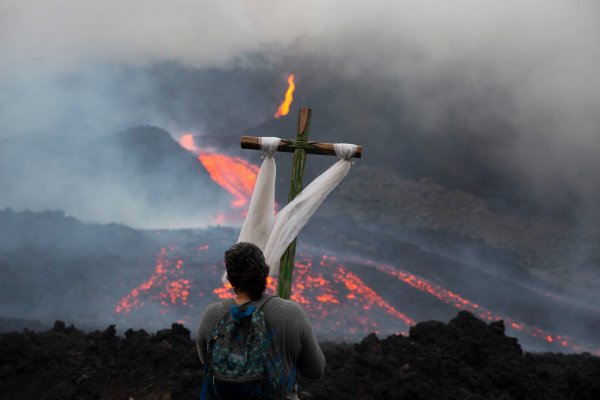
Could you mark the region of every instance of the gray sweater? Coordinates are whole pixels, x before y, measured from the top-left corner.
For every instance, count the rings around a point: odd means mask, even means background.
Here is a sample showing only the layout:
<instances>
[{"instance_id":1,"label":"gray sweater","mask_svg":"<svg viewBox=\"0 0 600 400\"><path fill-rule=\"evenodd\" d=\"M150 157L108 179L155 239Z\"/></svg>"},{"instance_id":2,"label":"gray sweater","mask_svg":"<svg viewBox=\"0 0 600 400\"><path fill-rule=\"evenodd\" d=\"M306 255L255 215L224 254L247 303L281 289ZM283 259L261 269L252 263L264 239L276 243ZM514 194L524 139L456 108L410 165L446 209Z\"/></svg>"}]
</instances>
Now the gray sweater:
<instances>
[{"instance_id":1,"label":"gray sweater","mask_svg":"<svg viewBox=\"0 0 600 400\"><path fill-rule=\"evenodd\" d=\"M311 324L305 311L295 302L275 297L266 303L262 308L267 326L274 334L274 340L278 341L278 348L283 349L287 373L289 374L296 363L298 373L304 377L314 379L322 377L325 365L325 357L315 338ZM207 359L207 339L215 326L228 311L221 301L208 306L199 324L197 334L197 346L200 359L204 364ZM298 399L297 392L297 385L293 384L292 392L288 393L287 399Z\"/></svg>"}]
</instances>

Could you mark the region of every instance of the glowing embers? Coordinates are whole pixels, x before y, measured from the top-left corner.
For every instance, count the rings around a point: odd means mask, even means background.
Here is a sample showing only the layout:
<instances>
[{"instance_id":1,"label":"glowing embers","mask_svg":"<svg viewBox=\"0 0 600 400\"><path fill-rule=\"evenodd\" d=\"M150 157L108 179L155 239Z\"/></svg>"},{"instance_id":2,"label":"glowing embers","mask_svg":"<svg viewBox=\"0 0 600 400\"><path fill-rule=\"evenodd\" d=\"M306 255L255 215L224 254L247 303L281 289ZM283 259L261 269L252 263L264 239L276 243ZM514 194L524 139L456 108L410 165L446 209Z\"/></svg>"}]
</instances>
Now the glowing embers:
<instances>
[{"instance_id":1,"label":"glowing embers","mask_svg":"<svg viewBox=\"0 0 600 400\"><path fill-rule=\"evenodd\" d=\"M586 349L582 346L575 343L567 336L554 334L546 330L517 321L509 317L502 316L491 311L449 290L445 289L426 280L418 277L408 272L399 270L389 265L368 260L363 260L359 258L351 258L353 263L360 264L373 267L379 271L394 277L411 286L419 290L427 293L448 304L458 309L464 309L469 311L481 318L488 321L504 320L508 329L522 332L532 337L540 339L552 344L556 344L565 348L569 348L575 351L582 351ZM600 350L594 353L599 354Z\"/></svg>"},{"instance_id":2,"label":"glowing embers","mask_svg":"<svg viewBox=\"0 0 600 400\"><path fill-rule=\"evenodd\" d=\"M275 113L274 118L279 118L282 116L286 116L289 112L290 107L293 101L293 95L295 88L294 78L294 74L290 74L288 77L288 88L285 94L285 98L278 108L277 112Z\"/></svg>"},{"instance_id":3,"label":"glowing embers","mask_svg":"<svg viewBox=\"0 0 600 400\"><path fill-rule=\"evenodd\" d=\"M185 279L185 275L183 267L184 261L179 259L174 262L169 260L167 248L163 246L157 258L154 273L149 279L136 287L127 295L120 299L115 309L116 314L127 315L132 311L145 305L145 302L156 303L160 303L160 313L165 314L170 308L183 307L187 306L190 292L191 284L189 279Z\"/></svg>"},{"instance_id":4,"label":"glowing embers","mask_svg":"<svg viewBox=\"0 0 600 400\"><path fill-rule=\"evenodd\" d=\"M438 307L447 310L446 304L455 309L467 310L487 321L504 320L507 330L519 337L530 337L545 343L545 348L592 352L599 355L599 351L575 342L568 336L551 332L533 325L528 321L520 321L493 311L433 282L387 264L357 258L341 259L325 255L318 257L300 253L295 264L292 297L307 312L319 337L330 340L359 340L370 332L376 332L384 335L407 331L407 327L414 324L416 319L423 318L419 314L407 315L405 311L418 309L412 304L405 304L396 293L407 289L409 295L413 289L425 294L435 301L428 301L428 307ZM227 248L230 238L215 237L209 245L187 240L175 239L178 245L164 246L157 257L153 274L119 300L115 308L115 315L129 321L149 327L148 315L163 314L168 323L177 320L195 324L205 307L219 298L224 299L234 296L231 286L221 284L223 267L221 246ZM396 283L394 292L379 291L368 283L390 279ZM274 294L277 284L276 279L268 278L268 291Z\"/></svg>"},{"instance_id":5,"label":"glowing embers","mask_svg":"<svg viewBox=\"0 0 600 400\"><path fill-rule=\"evenodd\" d=\"M357 339L371 332L378 332L383 328L388 331L405 333L405 327L415 324L415 320L396 309L387 302L370 287L363 282L357 275L338 263L336 257L322 256L318 264L314 265L312 257L300 253L295 264L293 286L291 299L303 306L313 322L316 330L327 337L344 340L349 339ZM223 299L233 297L232 287L227 283L222 286L214 289L213 293ZM276 293L277 280L269 276L267 292Z\"/></svg>"}]
</instances>

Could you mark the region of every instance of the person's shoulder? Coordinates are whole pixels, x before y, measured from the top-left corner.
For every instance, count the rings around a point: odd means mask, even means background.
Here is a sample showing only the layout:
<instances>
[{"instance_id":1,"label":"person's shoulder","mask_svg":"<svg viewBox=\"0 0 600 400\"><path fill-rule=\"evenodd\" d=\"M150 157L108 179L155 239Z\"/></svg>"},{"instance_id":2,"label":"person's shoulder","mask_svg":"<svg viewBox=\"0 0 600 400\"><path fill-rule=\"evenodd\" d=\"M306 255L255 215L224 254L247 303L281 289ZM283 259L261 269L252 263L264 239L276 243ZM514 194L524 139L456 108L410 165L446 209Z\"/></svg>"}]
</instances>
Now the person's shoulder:
<instances>
[{"instance_id":1,"label":"person's shoulder","mask_svg":"<svg viewBox=\"0 0 600 400\"><path fill-rule=\"evenodd\" d=\"M216 302L210 304L206 307L198 324L197 333L197 338L207 338L214 327L225 314L226 314L225 309L223 302Z\"/></svg>"},{"instance_id":2,"label":"person's shoulder","mask_svg":"<svg viewBox=\"0 0 600 400\"><path fill-rule=\"evenodd\" d=\"M295 334L298 332L304 331L310 323L307 315L301 305L292 300L283 299L278 297L274 297L269 302L265 304L265 314L269 322L274 326L285 331L293 332Z\"/></svg>"},{"instance_id":3,"label":"person's shoulder","mask_svg":"<svg viewBox=\"0 0 600 400\"><path fill-rule=\"evenodd\" d=\"M304 311L301 305L292 300L285 299L275 296L267 304L267 305L271 304L272 306L278 309L284 310L289 313L303 313Z\"/></svg>"},{"instance_id":4,"label":"person's shoulder","mask_svg":"<svg viewBox=\"0 0 600 400\"><path fill-rule=\"evenodd\" d=\"M207 317L220 314L225 310L225 307L223 302L215 302L208 305L205 310L204 315Z\"/></svg>"}]
</instances>

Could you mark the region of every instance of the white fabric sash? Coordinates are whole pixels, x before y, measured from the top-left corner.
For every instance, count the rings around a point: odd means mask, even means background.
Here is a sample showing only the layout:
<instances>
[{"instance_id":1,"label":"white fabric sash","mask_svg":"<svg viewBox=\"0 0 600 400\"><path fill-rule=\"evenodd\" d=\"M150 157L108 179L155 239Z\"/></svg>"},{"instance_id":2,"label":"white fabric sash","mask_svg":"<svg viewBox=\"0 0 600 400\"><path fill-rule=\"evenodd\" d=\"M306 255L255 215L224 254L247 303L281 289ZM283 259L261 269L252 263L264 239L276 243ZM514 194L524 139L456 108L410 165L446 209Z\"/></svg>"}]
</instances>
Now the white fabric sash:
<instances>
[{"instance_id":1,"label":"white fabric sash","mask_svg":"<svg viewBox=\"0 0 600 400\"><path fill-rule=\"evenodd\" d=\"M270 267L270 275L278 275L281 257L289 245L299 233L325 199L347 174L351 165L351 159L357 150L357 146L352 144L335 144L334 149L340 160L315 179L274 217L274 196L276 173L275 161L273 157L280 142L280 138L264 137L259 139L261 148L266 155L261 166L250 204L248 214L244 222L238 241L250 242L256 244L264 253L267 263Z\"/></svg>"},{"instance_id":2,"label":"white fabric sash","mask_svg":"<svg viewBox=\"0 0 600 400\"><path fill-rule=\"evenodd\" d=\"M275 220L274 198L275 192L276 166L273 156L276 152L281 138L273 137L261 137L259 142L262 150L265 156L259 171L251 200L249 205L249 209L241 230L238 240L238 242L250 242L254 244L264 251Z\"/></svg>"}]
</instances>

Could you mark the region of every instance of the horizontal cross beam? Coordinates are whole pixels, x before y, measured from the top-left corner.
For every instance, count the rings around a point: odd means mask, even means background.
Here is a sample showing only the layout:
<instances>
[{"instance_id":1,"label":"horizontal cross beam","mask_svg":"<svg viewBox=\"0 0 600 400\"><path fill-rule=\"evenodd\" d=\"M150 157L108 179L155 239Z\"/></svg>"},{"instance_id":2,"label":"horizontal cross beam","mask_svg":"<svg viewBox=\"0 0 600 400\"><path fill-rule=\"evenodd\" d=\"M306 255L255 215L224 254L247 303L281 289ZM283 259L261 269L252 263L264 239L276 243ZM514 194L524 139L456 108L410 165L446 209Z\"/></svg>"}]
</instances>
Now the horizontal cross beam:
<instances>
[{"instance_id":1,"label":"horizontal cross beam","mask_svg":"<svg viewBox=\"0 0 600 400\"><path fill-rule=\"evenodd\" d=\"M281 139L278 149L279 152L293 152L297 149L303 149L308 154L331 155L335 155L334 144L332 143L326 143L311 141L298 141L285 139ZM248 149L261 150L259 137L249 136L241 136L241 148ZM362 146L357 146L357 149L353 157L357 158L361 158L362 152Z\"/></svg>"}]
</instances>

